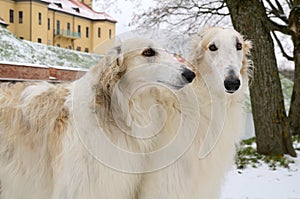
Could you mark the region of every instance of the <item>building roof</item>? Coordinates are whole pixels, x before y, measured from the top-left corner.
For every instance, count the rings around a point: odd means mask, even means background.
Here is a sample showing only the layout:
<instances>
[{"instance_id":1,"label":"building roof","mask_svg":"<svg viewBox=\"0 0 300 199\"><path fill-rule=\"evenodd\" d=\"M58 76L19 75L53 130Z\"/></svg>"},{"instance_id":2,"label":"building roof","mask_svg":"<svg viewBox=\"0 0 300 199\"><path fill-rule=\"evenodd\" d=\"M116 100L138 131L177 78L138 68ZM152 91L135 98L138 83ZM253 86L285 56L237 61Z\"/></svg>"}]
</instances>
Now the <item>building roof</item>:
<instances>
[{"instance_id":1,"label":"building roof","mask_svg":"<svg viewBox=\"0 0 300 199\"><path fill-rule=\"evenodd\" d=\"M118 22L112 17L104 12L97 12L95 11L85 4L81 2L74 0L40 0L41 2L45 2L49 3L49 9L50 9L77 16L93 20L100 21L109 21L114 23Z\"/></svg>"}]
</instances>

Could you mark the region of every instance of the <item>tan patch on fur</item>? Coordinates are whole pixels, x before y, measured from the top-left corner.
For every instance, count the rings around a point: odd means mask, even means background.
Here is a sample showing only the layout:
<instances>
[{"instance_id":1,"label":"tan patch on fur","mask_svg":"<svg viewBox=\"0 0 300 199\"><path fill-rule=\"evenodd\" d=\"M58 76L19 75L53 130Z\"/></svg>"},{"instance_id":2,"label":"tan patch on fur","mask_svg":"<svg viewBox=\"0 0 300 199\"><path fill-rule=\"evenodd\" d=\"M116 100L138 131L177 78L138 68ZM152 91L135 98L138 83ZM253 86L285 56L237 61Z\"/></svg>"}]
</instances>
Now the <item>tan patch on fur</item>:
<instances>
[{"instance_id":1,"label":"tan patch on fur","mask_svg":"<svg viewBox=\"0 0 300 199\"><path fill-rule=\"evenodd\" d=\"M250 56L250 49L252 48L252 44L251 41L247 40L243 40L243 54L244 56L242 62L242 66L241 71L240 71L243 78L246 79L250 78L251 79L253 75L253 65L251 60L247 57Z\"/></svg>"},{"instance_id":2,"label":"tan patch on fur","mask_svg":"<svg viewBox=\"0 0 300 199\"><path fill-rule=\"evenodd\" d=\"M28 96L22 97L22 93L30 86L38 86L38 83L18 83L14 84L2 84L0 88L0 140L0 158L6 155L11 158L14 156L14 150L17 148L23 149L33 154L44 153L39 159L49 161L59 154L61 147L61 140L66 130L68 117L68 109L64 107L65 99L69 92L67 89L60 85L53 85L47 84L45 90L32 97L28 98ZM2 154L1 152L6 151L6 154Z\"/></svg>"},{"instance_id":3,"label":"tan patch on fur","mask_svg":"<svg viewBox=\"0 0 300 199\"><path fill-rule=\"evenodd\" d=\"M64 107L65 99L69 94L69 90L62 88L59 90L60 94L59 92L58 104L59 110L60 110L54 124L54 132L49 134L49 138L48 145L50 153L52 157L56 157L61 152L62 146L62 139L65 134L67 129L67 125L69 117L69 111L67 107L65 105Z\"/></svg>"},{"instance_id":4,"label":"tan patch on fur","mask_svg":"<svg viewBox=\"0 0 300 199\"><path fill-rule=\"evenodd\" d=\"M64 107L62 103L62 108L57 117L54 124L54 128L53 133L50 133L48 139L48 144L49 152L52 157L57 157L60 153L62 149L62 139L66 132L67 128L68 121L69 117L69 111L67 107ZM62 91L65 92L67 91Z\"/></svg>"},{"instance_id":5,"label":"tan patch on fur","mask_svg":"<svg viewBox=\"0 0 300 199\"><path fill-rule=\"evenodd\" d=\"M18 134L22 133L26 128L22 114L21 110L17 107L20 105L20 99L19 97L21 92L30 84L26 83L18 83L14 84L10 83L4 83L0 85L0 153L0 158L10 159L14 151L15 146L19 139Z\"/></svg>"},{"instance_id":6,"label":"tan patch on fur","mask_svg":"<svg viewBox=\"0 0 300 199\"><path fill-rule=\"evenodd\" d=\"M106 113L110 113L111 99L112 92L115 85L120 79L121 77L125 72L127 68L127 66L125 63L121 63L121 61L118 61L119 57L115 57L116 55L112 53L110 53L102 60L101 61L97 67L98 69L93 71L97 72L98 79L97 77L98 82L95 82L95 105L97 110L101 109ZM111 114L110 116L106 116L107 119L111 119ZM106 118L101 116L99 116L104 119ZM125 61L125 58L121 58L124 59Z\"/></svg>"}]
</instances>

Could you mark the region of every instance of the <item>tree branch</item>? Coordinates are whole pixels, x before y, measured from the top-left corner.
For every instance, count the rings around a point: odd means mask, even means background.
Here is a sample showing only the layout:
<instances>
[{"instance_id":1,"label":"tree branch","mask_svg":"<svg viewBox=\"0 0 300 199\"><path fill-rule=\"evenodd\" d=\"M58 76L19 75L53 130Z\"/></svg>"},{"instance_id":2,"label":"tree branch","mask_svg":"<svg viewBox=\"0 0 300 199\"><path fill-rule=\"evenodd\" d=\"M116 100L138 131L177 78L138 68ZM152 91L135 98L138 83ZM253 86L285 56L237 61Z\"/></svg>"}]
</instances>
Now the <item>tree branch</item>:
<instances>
[{"instance_id":1,"label":"tree branch","mask_svg":"<svg viewBox=\"0 0 300 199\"><path fill-rule=\"evenodd\" d=\"M283 55L286 59L290 61L294 61L294 57L288 55L285 51L280 40L277 36L275 32L273 31L271 31L273 36L275 39Z\"/></svg>"},{"instance_id":2,"label":"tree branch","mask_svg":"<svg viewBox=\"0 0 300 199\"><path fill-rule=\"evenodd\" d=\"M203 27L204 23L213 22L209 24L217 23L225 17L229 15L226 4L223 0L208 0L204 1L194 0L185 0L177 1L177 3L174 1L156 0L157 5L153 8L151 8L147 11L143 12L139 14L135 14L130 24L131 25L138 25L139 27L148 26L152 27L156 25L164 24L175 27L178 31L178 27L180 27L180 31L187 32L187 31L192 32L198 31L201 23Z\"/></svg>"},{"instance_id":3,"label":"tree branch","mask_svg":"<svg viewBox=\"0 0 300 199\"><path fill-rule=\"evenodd\" d=\"M278 10L280 13L284 14L284 11L282 6L278 0L275 0Z\"/></svg>"},{"instance_id":4,"label":"tree branch","mask_svg":"<svg viewBox=\"0 0 300 199\"><path fill-rule=\"evenodd\" d=\"M276 6L275 8L275 6L270 0L266 0L269 5L271 8L272 9L268 11L270 15L271 14L272 14L276 17L280 19L286 24L288 24L288 19L284 12L284 11L281 5L278 1L279 0L275 0L277 8Z\"/></svg>"},{"instance_id":5,"label":"tree branch","mask_svg":"<svg viewBox=\"0 0 300 199\"><path fill-rule=\"evenodd\" d=\"M267 27L270 31L278 31L283 33L284 34L291 35L292 33L290 29L289 29L287 25L281 25L273 21L272 21L269 17L266 25Z\"/></svg>"}]
</instances>

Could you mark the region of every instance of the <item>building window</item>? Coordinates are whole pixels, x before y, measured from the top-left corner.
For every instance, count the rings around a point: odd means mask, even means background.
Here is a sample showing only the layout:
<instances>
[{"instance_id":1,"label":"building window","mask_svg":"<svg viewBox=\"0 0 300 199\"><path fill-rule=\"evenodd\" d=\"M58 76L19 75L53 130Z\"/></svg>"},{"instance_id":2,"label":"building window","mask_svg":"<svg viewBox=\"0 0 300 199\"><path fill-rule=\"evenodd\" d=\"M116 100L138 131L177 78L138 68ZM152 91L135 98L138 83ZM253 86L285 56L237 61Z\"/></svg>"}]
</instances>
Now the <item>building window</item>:
<instances>
[{"instance_id":1,"label":"building window","mask_svg":"<svg viewBox=\"0 0 300 199\"><path fill-rule=\"evenodd\" d=\"M60 3L55 3L53 4L57 5L58 8L62 8L62 4Z\"/></svg>"},{"instance_id":2,"label":"building window","mask_svg":"<svg viewBox=\"0 0 300 199\"><path fill-rule=\"evenodd\" d=\"M38 13L38 25L42 25L42 13Z\"/></svg>"},{"instance_id":3,"label":"building window","mask_svg":"<svg viewBox=\"0 0 300 199\"><path fill-rule=\"evenodd\" d=\"M78 46L76 49L77 51L81 51L81 47Z\"/></svg>"},{"instance_id":4,"label":"building window","mask_svg":"<svg viewBox=\"0 0 300 199\"><path fill-rule=\"evenodd\" d=\"M47 22L48 28L49 31L51 28L50 18L48 18L48 24Z\"/></svg>"},{"instance_id":5,"label":"building window","mask_svg":"<svg viewBox=\"0 0 300 199\"><path fill-rule=\"evenodd\" d=\"M89 51L89 49L87 48L85 48L85 52L88 53Z\"/></svg>"},{"instance_id":6,"label":"building window","mask_svg":"<svg viewBox=\"0 0 300 199\"><path fill-rule=\"evenodd\" d=\"M21 11L19 11L19 23L22 24L23 22L23 12Z\"/></svg>"},{"instance_id":7,"label":"building window","mask_svg":"<svg viewBox=\"0 0 300 199\"><path fill-rule=\"evenodd\" d=\"M71 27L70 28L70 23L68 21L67 26L67 35L70 35L70 31Z\"/></svg>"},{"instance_id":8,"label":"building window","mask_svg":"<svg viewBox=\"0 0 300 199\"><path fill-rule=\"evenodd\" d=\"M60 33L60 21L58 19L56 22L56 34L59 35Z\"/></svg>"},{"instance_id":9,"label":"building window","mask_svg":"<svg viewBox=\"0 0 300 199\"><path fill-rule=\"evenodd\" d=\"M112 31L113 30L109 29L109 39L113 38L112 37Z\"/></svg>"},{"instance_id":10,"label":"building window","mask_svg":"<svg viewBox=\"0 0 300 199\"><path fill-rule=\"evenodd\" d=\"M89 29L90 28L86 27L86 38L90 37L89 36Z\"/></svg>"},{"instance_id":11,"label":"building window","mask_svg":"<svg viewBox=\"0 0 300 199\"><path fill-rule=\"evenodd\" d=\"M102 28L98 27L98 38L102 37L101 36L101 29Z\"/></svg>"},{"instance_id":12,"label":"building window","mask_svg":"<svg viewBox=\"0 0 300 199\"><path fill-rule=\"evenodd\" d=\"M78 31L78 36L81 37L81 27L82 26L78 25L78 29L77 33Z\"/></svg>"},{"instance_id":13,"label":"building window","mask_svg":"<svg viewBox=\"0 0 300 199\"><path fill-rule=\"evenodd\" d=\"M38 43L42 43L42 39L40 38L38 38L37 41Z\"/></svg>"},{"instance_id":14,"label":"building window","mask_svg":"<svg viewBox=\"0 0 300 199\"><path fill-rule=\"evenodd\" d=\"M9 21L10 23L14 23L14 10L9 10L9 14L10 20Z\"/></svg>"}]
</instances>

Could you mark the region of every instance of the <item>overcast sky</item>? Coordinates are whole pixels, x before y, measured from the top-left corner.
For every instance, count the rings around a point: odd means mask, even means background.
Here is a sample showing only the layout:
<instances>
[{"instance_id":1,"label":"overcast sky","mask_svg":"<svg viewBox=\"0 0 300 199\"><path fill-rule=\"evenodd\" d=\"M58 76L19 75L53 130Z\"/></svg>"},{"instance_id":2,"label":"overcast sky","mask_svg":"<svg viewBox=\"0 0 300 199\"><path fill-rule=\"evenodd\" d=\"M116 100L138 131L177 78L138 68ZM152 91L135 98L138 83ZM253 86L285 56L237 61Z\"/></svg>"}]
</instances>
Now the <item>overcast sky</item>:
<instances>
[{"instance_id":1,"label":"overcast sky","mask_svg":"<svg viewBox=\"0 0 300 199\"><path fill-rule=\"evenodd\" d=\"M133 13L139 11L148 9L150 6L154 4L153 1L145 0L94 0L95 5L94 8L96 11L104 11L110 15L118 21L117 25L116 26L116 36L135 29L135 27L129 27L128 25L133 17ZM288 61L283 57L278 48L276 48L277 59L279 67L286 68L293 68L294 66L293 62L289 61ZM284 45L290 46L291 47L287 50L291 55L292 53L292 47L291 40L289 37L287 40L286 36L280 36L281 40L284 40Z\"/></svg>"},{"instance_id":2,"label":"overcast sky","mask_svg":"<svg viewBox=\"0 0 300 199\"><path fill-rule=\"evenodd\" d=\"M149 8L151 4L151 1L147 0L134 0L136 1L130 0L114 0L116 1L110 0L106 1L102 0L96 0L94 5L94 9L97 11L104 11L110 15L118 21L117 25L116 26L116 35L129 31L134 29L134 27L129 27L128 25L130 22L133 16L133 12L140 10Z\"/></svg>"}]
</instances>

